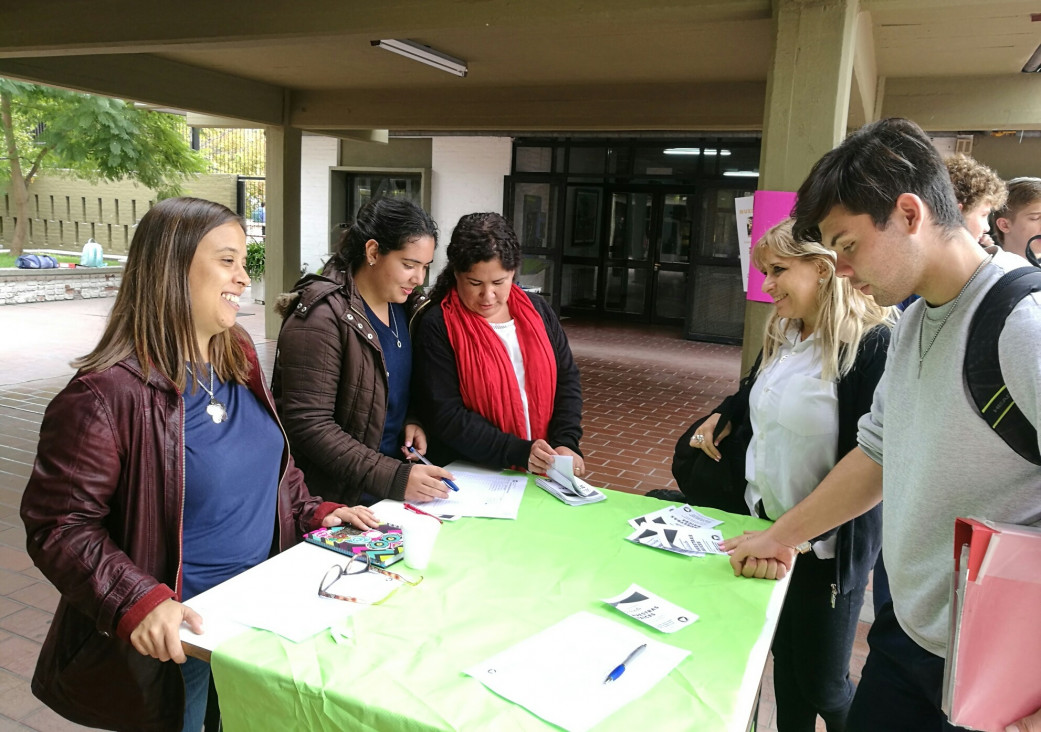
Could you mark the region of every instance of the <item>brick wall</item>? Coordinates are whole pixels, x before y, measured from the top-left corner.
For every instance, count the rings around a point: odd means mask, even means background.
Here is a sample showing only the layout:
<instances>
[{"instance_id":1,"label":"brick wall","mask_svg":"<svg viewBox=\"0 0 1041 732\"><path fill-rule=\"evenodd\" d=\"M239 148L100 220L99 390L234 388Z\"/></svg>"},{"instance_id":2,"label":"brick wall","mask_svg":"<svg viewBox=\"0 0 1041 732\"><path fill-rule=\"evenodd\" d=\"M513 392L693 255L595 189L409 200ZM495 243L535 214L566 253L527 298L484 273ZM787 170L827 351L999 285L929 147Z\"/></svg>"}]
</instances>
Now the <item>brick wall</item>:
<instances>
[{"instance_id":1,"label":"brick wall","mask_svg":"<svg viewBox=\"0 0 1041 732\"><path fill-rule=\"evenodd\" d=\"M26 249L52 249L79 252L90 237L99 242L106 254L126 254L137 222L155 202L155 192L131 182L90 182L53 176L39 176L29 188L29 242ZM184 186L185 194L215 201L235 210L237 175L204 175L187 181ZM15 228L14 200L5 186L0 191L0 246L8 247Z\"/></svg>"},{"instance_id":2,"label":"brick wall","mask_svg":"<svg viewBox=\"0 0 1041 732\"><path fill-rule=\"evenodd\" d=\"M123 267L110 267L100 268L33 270L0 269L0 305L8 305L63 300L114 297L120 285Z\"/></svg>"}]
</instances>

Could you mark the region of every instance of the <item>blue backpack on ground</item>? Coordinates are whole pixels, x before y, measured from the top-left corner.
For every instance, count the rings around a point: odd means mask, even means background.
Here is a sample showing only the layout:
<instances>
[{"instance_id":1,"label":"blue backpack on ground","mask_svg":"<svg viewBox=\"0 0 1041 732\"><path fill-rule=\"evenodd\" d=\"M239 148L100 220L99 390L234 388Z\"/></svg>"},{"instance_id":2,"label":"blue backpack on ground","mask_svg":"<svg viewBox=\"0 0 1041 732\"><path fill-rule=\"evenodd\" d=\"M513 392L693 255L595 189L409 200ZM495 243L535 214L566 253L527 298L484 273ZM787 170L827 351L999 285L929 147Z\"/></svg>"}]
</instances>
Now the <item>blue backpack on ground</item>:
<instances>
[{"instance_id":1,"label":"blue backpack on ground","mask_svg":"<svg viewBox=\"0 0 1041 732\"><path fill-rule=\"evenodd\" d=\"M23 269L41 269L56 268L58 265L56 258L49 255L28 254L17 257L16 267Z\"/></svg>"}]
</instances>

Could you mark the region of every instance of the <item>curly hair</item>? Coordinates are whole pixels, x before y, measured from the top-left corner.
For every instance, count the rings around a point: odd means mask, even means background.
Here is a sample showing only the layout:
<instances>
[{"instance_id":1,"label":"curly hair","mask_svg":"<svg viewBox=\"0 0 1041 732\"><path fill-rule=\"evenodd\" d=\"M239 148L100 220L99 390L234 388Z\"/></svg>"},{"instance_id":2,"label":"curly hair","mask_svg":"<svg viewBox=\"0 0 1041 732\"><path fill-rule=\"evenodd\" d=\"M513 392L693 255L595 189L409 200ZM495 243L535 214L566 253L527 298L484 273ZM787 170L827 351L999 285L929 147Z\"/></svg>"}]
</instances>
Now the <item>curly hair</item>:
<instances>
[{"instance_id":1,"label":"curly hair","mask_svg":"<svg viewBox=\"0 0 1041 732\"><path fill-rule=\"evenodd\" d=\"M985 204L992 209L999 209L1004 206L1008 196L1008 192L1005 182L989 167L964 154L959 153L949 157L945 161L954 188L956 199L966 212Z\"/></svg>"},{"instance_id":2,"label":"curly hair","mask_svg":"<svg viewBox=\"0 0 1041 732\"><path fill-rule=\"evenodd\" d=\"M788 218L766 231L752 250L753 265L765 273L767 256L771 253L781 258L800 258L816 263L822 274L820 286L817 291L818 317L815 330L815 347L821 356L822 366L822 378L830 380L843 377L851 371L856 360L857 348L864 334L880 324L892 325L898 315L895 308L879 306L873 299L853 287L848 279L837 277L835 273L835 254L819 243L807 240L797 241L793 235L793 218ZM775 308L765 327L761 371L778 356L780 346L787 341L786 335L789 329L802 329L802 320L792 321L779 317Z\"/></svg>"},{"instance_id":3,"label":"curly hair","mask_svg":"<svg viewBox=\"0 0 1041 732\"><path fill-rule=\"evenodd\" d=\"M438 277L431 293L432 303L439 303L456 285L456 274L470 271L477 263L498 259L505 271L515 272L521 261L521 249L518 238L512 226L502 215L492 212L466 214L461 217L451 236L447 252L447 264Z\"/></svg>"}]
</instances>

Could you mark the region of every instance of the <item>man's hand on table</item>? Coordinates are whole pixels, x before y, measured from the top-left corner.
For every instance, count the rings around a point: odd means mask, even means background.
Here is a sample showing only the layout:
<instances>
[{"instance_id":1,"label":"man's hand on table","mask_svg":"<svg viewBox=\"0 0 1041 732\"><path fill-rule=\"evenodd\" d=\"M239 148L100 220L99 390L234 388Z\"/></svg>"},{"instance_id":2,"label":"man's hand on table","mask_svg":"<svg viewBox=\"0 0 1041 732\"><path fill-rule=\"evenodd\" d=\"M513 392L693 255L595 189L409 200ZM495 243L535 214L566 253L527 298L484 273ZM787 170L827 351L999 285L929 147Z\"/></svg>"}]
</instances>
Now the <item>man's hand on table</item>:
<instances>
[{"instance_id":1,"label":"man's hand on table","mask_svg":"<svg viewBox=\"0 0 1041 732\"><path fill-rule=\"evenodd\" d=\"M784 578L793 566L797 552L795 548L774 540L768 531L747 531L743 534L724 541L721 547L730 554L730 561L735 575L753 578L779 580Z\"/></svg>"}]
</instances>

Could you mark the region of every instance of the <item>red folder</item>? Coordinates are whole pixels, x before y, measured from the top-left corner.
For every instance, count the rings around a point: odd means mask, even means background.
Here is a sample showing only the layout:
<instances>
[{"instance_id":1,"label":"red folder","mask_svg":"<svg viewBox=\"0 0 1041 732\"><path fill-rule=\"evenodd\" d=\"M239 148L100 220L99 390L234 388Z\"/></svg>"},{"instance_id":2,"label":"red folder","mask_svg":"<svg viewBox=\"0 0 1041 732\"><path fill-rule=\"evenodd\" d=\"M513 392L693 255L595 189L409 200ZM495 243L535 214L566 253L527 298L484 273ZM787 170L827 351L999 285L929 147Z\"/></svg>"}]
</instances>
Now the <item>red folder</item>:
<instances>
[{"instance_id":1,"label":"red folder","mask_svg":"<svg viewBox=\"0 0 1041 732\"><path fill-rule=\"evenodd\" d=\"M979 730L1003 732L1007 725L1041 709L1041 554L1041 528L959 518L955 521L954 542L955 567L952 586L950 630L942 705L952 724Z\"/></svg>"}]
</instances>

